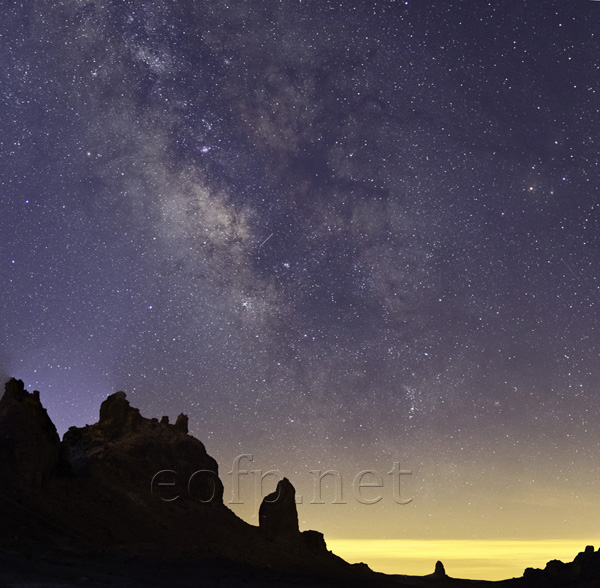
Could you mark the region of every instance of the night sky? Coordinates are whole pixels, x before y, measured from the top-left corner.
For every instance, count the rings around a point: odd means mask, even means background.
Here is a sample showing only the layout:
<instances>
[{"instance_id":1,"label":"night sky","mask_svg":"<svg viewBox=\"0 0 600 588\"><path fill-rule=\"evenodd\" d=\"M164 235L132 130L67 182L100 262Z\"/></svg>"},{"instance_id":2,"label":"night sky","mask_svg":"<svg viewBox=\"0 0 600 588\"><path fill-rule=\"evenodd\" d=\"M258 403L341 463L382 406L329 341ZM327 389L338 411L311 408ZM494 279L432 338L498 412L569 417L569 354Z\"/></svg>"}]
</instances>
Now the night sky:
<instances>
[{"instance_id":1,"label":"night sky","mask_svg":"<svg viewBox=\"0 0 600 588\"><path fill-rule=\"evenodd\" d=\"M330 539L519 539L535 541L600 538L600 188L600 3L588 0L502 1L156 0L7 2L0 25L0 379L15 375L36 390L61 434L70 426L96 422L101 400L121 388L146 417L188 413L191 431L218 461L229 498L233 458L245 453L244 469L276 469L290 478L302 496L301 528L318 528ZM332 505L335 478L323 484L324 505L310 504L313 470L339 470L346 504ZM384 496L376 505L361 505L352 495L353 476L365 468L378 472L384 488L363 488L362 497ZM253 474L239 478L244 504L231 507L254 524ZM402 506L392 499L393 463L413 473L401 477Z\"/></svg>"}]
</instances>

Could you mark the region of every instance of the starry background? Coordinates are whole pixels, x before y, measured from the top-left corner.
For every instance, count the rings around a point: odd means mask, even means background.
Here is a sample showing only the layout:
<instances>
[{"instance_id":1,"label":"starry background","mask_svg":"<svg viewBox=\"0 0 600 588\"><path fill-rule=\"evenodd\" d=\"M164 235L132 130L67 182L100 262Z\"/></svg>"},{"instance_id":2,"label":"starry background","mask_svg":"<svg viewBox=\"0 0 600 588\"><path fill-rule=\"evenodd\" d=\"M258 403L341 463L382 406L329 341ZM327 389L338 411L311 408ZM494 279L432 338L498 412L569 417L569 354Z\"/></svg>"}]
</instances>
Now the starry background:
<instances>
[{"instance_id":1,"label":"starry background","mask_svg":"<svg viewBox=\"0 0 600 588\"><path fill-rule=\"evenodd\" d=\"M0 214L0 378L16 376L38 390L59 431L96 421L101 400L121 388L145 416L189 414L191 431L219 462L227 489L232 461L241 452L255 456L245 469L276 469L291 478L304 500L299 508L302 528L318 528L331 538L574 538L598 536L600 473L599 354L600 196L598 187L600 4L590 1L443 2L291 0L169 1L50 0L8 4L1 23ZM365 468L382 475L384 499L369 507L352 499L352 476ZM333 476L323 486L327 505L309 504L313 470L339 470L347 504L332 505ZM402 494L414 500L404 507L392 501L390 471L395 461L414 473L402 477ZM255 523L252 474L240 478L246 504L232 507ZM365 488L361 495L375 497L378 488Z\"/></svg>"}]
</instances>

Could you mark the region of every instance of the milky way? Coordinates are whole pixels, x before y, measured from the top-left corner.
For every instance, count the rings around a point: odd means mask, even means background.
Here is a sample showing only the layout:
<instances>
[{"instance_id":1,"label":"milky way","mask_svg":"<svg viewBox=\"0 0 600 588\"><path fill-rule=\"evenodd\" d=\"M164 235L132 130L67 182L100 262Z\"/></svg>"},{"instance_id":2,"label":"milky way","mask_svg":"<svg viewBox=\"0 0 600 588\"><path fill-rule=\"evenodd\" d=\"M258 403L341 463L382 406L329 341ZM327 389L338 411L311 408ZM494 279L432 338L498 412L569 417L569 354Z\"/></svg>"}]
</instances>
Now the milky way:
<instances>
[{"instance_id":1,"label":"milky way","mask_svg":"<svg viewBox=\"0 0 600 588\"><path fill-rule=\"evenodd\" d=\"M598 103L600 6L592 2L497 2L164 1L63 0L9 5L1 25L0 241L1 375L18 377L37 390L59 430L96 421L99 403L109 393L122 388L146 416L189 414L191 430L220 461L224 478L236 454L254 454L258 467L278 469L310 487L309 469L376 469L385 475L396 460L414 471L406 489L416 500L401 509L390 500L377 511L353 506L350 518L306 507L302 515L312 525L341 536L516 536L591 533L598 515L600 420L597 399L599 384L600 197L598 187ZM390 529L390 515L404 522Z\"/></svg>"}]
</instances>

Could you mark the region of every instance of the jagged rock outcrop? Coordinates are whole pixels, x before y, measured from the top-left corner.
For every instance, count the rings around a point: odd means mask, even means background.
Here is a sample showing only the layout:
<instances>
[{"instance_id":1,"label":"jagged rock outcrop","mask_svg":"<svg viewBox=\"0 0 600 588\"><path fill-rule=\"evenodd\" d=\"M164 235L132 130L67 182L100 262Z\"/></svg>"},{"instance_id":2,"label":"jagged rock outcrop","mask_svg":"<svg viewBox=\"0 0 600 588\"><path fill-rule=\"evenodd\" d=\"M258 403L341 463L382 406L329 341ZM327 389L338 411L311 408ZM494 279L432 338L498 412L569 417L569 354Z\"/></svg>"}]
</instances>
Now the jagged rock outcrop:
<instances>
[{"instance_id":1,"label":"jagged rock outcrop","mask_svg":"<svg viewBox=\"0 0 600 588\"><path fill-rule=\"evenodd\" d=\"M278 482L275 491L265 497L262 502L259 511L259 525L262 536L269 541L281 542L301 546L312 554L333 556L328 550L323 534L317 531L311 530L300 532L295 497L295 488L286 477Z\"/></svg>"},{"instance_id":2,"label":"jagged rock outcrop","mask_svg":"<svg viewBox=\"0 0 600 588\"><path fill-rule=\"evenodd\" d=\"M243 521L223 504L223 487L215 460L208 455L203 444L188 433L188 418L180 414L172 425L167 417L148 419L130 405L124 392L113 393L101 404L99 420L96 424L69 428L61 443L55 428L41 404L38 393L29 394L21 381L10 380L0 404L0 481L2 492L0 503L0 550L22 550L39 554L51 550L88 556L148 557L161 562L183 557L195 562L217 559L287 573L338 576L348 574L354 578L362 573L327 550L322 534L315 531L299 532L294 488L287 479L280 482L277 489L261 507L261 527L255 527Z\"/></svg>"},{"instance_id":3,"label":"jagged rock outcrop","mask_svg":"<svg viewBox=\"0 0 600 588\"><path fill-rule=\"evenodd\" d=\"M118 437L128 432L136 432L138 428L143 422L143 418L138 409L132 408L127 400L124 392L120 391L111 395L101 404L99 425L101 425L105 436L113 438Z\"/></svg>"},{"instance_id":4,"label":"jagged rock outcrop","mask_svg":"<svg viewBox=\"0 0 600 588\"><path fill-rule=\"evenodd\" d=\"M183 414L179 414L177 418L176 422L174 426L176 430L182 433L187 434L188 432L188 419L187 415Z\"/></svg>"},{"instance_id":5,"label":"jagged rock outcrop","mask_svg":"<svg viewBox=\"0 0 600 588\"><path fill-rule=\"evenodd\" d=\"M275 491L264 498L259 509L259 522L260 530L266 538L272 540L279 539L283 539L288 541L299 540L300 536L298 521L297 509L295 499L295 488L287 478L284 478L278 482Z\"/></svg>"},{"instance_id":6,"label":"jagged rock outcrop","mask_svg":"<svg viewBox=\"0 0 600 588\"><path fill-rule=\"evenodd\" d=\"M222 503L223 485L218 476L218 467L216 461L208 455L204 446L201 442L188 434L188 420L186 415L179 415L175 424L169 424L167 419L147 419L142 417L138 409L131 407L124 392L118 392L109 396L101 405L99 422L94 425L79 428L71 427L63 437L63 452L75 475L89 474L94 469L97 475L115 476L127 483L138 484L140 480L146 481L149 487L156 481L151 490L159 491L161 487L173 484L169 497L177 496L182 500L194 498L203 502Z\"/></svg>"},{"instance_id":7,"label":"jagged rock outcrop","mask_svg":"<svg viewBox=\"0 0 600 588\"><path fill-rule=\"evenodd\" d=\"M182 414L170 425L168 417L147 420L129 402L124 392L113 393L101 404L99 422L85 427L71 427L61 441L36 392L29 394L20 380L8 381L0 406L0 474L4 496L0 504L0 548L56 549L74 552L144 555L161 558L188 556L196 559L210 557L294 573L349 574L354 578L373 573L365 566L351 566L327 550L323 535L316 531L300 532L293 484L285 478L279 482L275 491L264 499L259 511L260 527L254 527L237 518L223 503L223 486L219 478L217 465L201 442L188 434L188 417Z\"/></svg>"},{"instance_id":8,"label":"jagged rock outcrop","mask_svg":"<svg viewBox=\"0 0 600 588\"><path fill-rule=\"evenodd\" d=\"M594 551L594 546L587 546L584 551L579 553L572 562L565 563L559 560L552 560L547 563L544 569L527 568L522 578L528 582L528 586L553 588L558 587L584 586L592 588L599 585L600 573L600 550Z\"/></svg>"},{"instance_id":9,"label":"jagged rock outcrop","mask_svg":"<svg viewBox=\"0 0 600 588\"><path fill-rule=\"evenodd\" d=\"M594 577L600 580L600 548L596 551L594 551L594 547L590 545L591 546L586 546L585 550L577 555L572 563L572 573L576 578L585 577Z\"/></svg>"},{"instance_id":10,"label":"jagged rock outcrop","mask_svg":"<svg viewBox=\"0 0 600 588\"><path fill-rule=\"evenodd\" d=\"M0 476L11 480L19 487L25 489L43 484L49 477L57 472L60 455L60 440L55 427L41 403L38 390L31 393L25 390L23 381L12 378L6 383L4 395L0 401ZM2 488L6 490L4 483Z\"/></svg>"}]
</instances>

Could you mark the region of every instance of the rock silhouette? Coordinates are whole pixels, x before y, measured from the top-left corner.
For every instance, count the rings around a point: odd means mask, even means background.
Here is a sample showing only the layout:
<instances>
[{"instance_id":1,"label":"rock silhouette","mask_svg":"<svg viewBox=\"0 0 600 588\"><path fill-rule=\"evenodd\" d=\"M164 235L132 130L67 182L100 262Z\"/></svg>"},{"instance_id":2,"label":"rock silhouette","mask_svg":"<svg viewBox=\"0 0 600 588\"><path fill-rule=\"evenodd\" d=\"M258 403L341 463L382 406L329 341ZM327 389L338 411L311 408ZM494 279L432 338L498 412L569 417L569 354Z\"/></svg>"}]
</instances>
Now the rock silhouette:
<instances>
[{"instance_id":1,"label":"rock silhouette","mask_svg":"<svg viewBox=\"0 0 600 588\"><path fill-rule=\"evenodd\" d=\"M96 581L95 586L186 586L211 585L280 586L354 586L437 587L596 588L600 585L600 552L589 546L570 563L550 561L543 570L528 568L521 578L492 583L448 578L442 563L437 561L434 573L423 577L387 576L373 572L364 564L350 564L328 551L323 534L310 530L300 532L294 486L286 477L278 482L276 490L263 499L259 512L259 528L245 523L226 507L216 461L208 455L202 442L188 434L188 418L180 414L172 425L167 417L148 419L130 404L124 391L110 395L101 405L98 423L69 429L61 441L36 391L30 394L20 380L8 380L0 405L0 585L46 585L47 576L62 578L61 586L78 586L87 581L88 569L115 571L109 582ZM32 571L32 563L42 555L46 565ZM64 577L65 569L76 570L76 578ZM4 582L7 573L12 573L12 582Z\"/></svg>"},{"instance_id":2,"label":"rock silhouette","mask_svg":"<svg viewBox=\"0 0 600 588\"><path fill-rule=\"evenodd\" d=\"M11 379L6 383L4 395L0 401L0 472L11 479L15 488L39 486L56 473L60 456L60 440L55 427L41 403L38 390L31 394L26 391L22 381Z\"/></svg>"},{"instance_id":3,"label":"rock silhouette","mask_svg":"<svg viewBox=\"0 0 600 588\"><path fill-rule=\"evenodd\" d=\"M229 561L264 569L293 573L343 576L354 572L352 566L329 552L320 532L299 532L294 487L286 478L278 483L279 499L261 506L261 528L246 524L223 504L223 485L218 475L218 466L200 441L188 434L188 418L180 414L173 425L166 419L146 419L131 405L123 391L112 394L101 404L99 422L83 427L70 427L61 441L36 392L29 394L20 380L10 379L0 402L0 486L3 498L0 502L0 549L55 550L72 554L86 553L159 558L191 558L195 561Z\"/></svg>"},{"instance_id":4,"label":"rock silhouette","mask_svg":"<svg viewBox=\"0 0 600 588\"><path fill-rule=\"evenodd\" d=\"M218 476L218 466L215 460L207 454L205 447L200 441L187 434L187 417L180 415L174 425L142 417L138 409L131 407L124 392L118 392L109 396L101 405L99 423L81 428L71 427L64 436L62 446L65 458L74 473L88 472L92 467L97 474L105 479L118 478L121 484L136 486L140 480L145 480L149 486L154 479L153 491L158 491L162 485L173 482L178 491L171 496L178 496L183 500L197 497L204 502L222 503L223 485Z\"/></svg>"},{"instance_id":5,"label":"rock silhouette","mask_svg":"<svg viewBox=\"0 0 600 588\"><path fill-rule=\"evenodd\" d=\"M275 491L264 498L259 509L259 525L263 535L269 539L274 539L297 540L300 534L298 522L297 510L295 500L295 490L291 482L286 478L282 478L278 483Z\"/></svg>"},{"instance_id":6,"label":"rock silhouette","mask_svg":"<svg viewBox=\"0 0 600 588\"><path fill-rule=\"evenodd\" d=\"M579 553L572 562L564 563L559 560L552 560L547 563L544 569L526 568L523 578L528 581L527 586L555 588L577 587L594 588L600 585L600 550L594 551L594 546L586 546L585 550Z\"/></svg>"}]
</instances>

